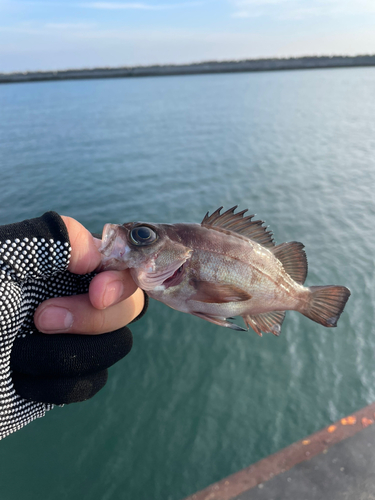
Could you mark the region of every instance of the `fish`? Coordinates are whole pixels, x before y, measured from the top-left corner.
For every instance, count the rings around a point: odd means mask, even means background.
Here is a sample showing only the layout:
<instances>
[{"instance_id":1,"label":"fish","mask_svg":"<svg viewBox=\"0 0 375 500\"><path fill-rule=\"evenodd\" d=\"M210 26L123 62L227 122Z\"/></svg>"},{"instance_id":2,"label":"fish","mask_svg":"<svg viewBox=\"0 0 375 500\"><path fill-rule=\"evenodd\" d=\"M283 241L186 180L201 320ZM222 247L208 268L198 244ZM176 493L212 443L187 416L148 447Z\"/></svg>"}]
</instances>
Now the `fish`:
<instances>
[{"instance_id":1,"label":"fish","mask_svg":"<svg viewBox=\"0 0 375 500\"><path fill-rule=\"evenodd\" d=\"M237 212L238 204L221 214L222 206L211 214L207 213L200 224L181 223L169 224L130 222L123 224L106 224L103 229L101 249L102 261L99 271L129 269L134 282L151 297L176 310L191 314L212 323L235 330L245 331L250 327L260 336L264 333L271 333L278 336L287 310L293 310L326 327L335 327L351 293L347 287L334 285L322 286L304 286L308 271L307 259L303 244L297 241L275 244L272 233L261 220L253 220L254 215L246 215L247 209ZM243 318L245 329L231 321L237 316Z\"/></svg>"}]
</instances>

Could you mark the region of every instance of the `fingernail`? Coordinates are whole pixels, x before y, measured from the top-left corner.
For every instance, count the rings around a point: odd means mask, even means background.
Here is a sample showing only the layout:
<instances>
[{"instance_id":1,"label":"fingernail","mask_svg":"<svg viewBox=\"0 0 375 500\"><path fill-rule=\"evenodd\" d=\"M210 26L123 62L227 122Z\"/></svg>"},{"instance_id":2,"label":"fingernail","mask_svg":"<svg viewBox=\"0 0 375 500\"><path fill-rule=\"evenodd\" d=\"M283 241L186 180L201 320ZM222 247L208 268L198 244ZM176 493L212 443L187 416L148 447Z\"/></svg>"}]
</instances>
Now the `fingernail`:
<instances>
[{"instance_id":1,"label":"fingernail","mask_svg":"<svg viewBox=\"0 0 375 500\"><path fill-rule=\"evenodd\" d=\"M60 332L67 331L73 324L73 317L72 313L68 310L64 308L53 306L49 306L44 309L40 314L38 318L38 323L39 327L43 332L48 333Z\"/></svg>"},{"instance_id":2,"label":"fingernail","mask_svg":"<svg viewBox=\"0 0 375 500\"><path fill-rule=\"evenodd\" d=\"M108 307L117 301L122 295L124 290L124 286L122 282L123 281L116 280L107 285L107 286L104 293L103 300L103 306L104 308Z\"/></svg>"}]
</instances>

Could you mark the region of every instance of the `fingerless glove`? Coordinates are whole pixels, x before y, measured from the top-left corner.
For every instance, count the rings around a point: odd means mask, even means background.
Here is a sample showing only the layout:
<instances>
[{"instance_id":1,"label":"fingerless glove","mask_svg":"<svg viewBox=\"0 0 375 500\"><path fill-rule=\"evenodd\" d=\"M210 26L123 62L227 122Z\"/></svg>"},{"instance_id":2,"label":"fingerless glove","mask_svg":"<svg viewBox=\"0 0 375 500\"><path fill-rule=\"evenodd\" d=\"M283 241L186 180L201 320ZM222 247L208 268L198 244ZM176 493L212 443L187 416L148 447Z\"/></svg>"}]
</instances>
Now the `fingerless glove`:
<instances>
[{"instance_id":1,"label":"fingerless glove","mask_svg":"<svg viewBox=\"0 0 375 500\"><path fill-rule=\"evenodd\" d=\"M127 354L132 347L132 334L127 327L102 335L46 335L37 331L33 321L34 312L40 303L49 298L86 293L94 273L83 275L75 275L67 271L71 250L66 226L60 216L53 212L47 212L42 217L0 227L0 439L17 430L57 405L86 400L103 387L107 379L107 368Z\"/></svg>"}]
</instances>

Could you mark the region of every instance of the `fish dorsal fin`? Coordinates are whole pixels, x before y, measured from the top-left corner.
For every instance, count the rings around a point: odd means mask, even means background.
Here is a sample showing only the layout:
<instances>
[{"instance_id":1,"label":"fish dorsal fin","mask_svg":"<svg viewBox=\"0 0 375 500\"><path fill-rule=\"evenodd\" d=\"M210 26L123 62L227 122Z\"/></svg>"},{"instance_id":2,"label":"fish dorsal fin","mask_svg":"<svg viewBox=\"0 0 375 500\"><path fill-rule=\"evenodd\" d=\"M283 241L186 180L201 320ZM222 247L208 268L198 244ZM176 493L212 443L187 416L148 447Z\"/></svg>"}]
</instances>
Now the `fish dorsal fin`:
<instances>
[{"instance_id":1,"label":"fish dorsal fin","mask_svg":"<svg viewBox=\"0 0 375 500\"><path fill-rule=\"evenodd\" d=\"M263 221L258 220L254 221L250 220L255 216L251 215L244 217L244 215L248 210L244 210L235 214L234 212L237 207L236 205L222 214L220 212L223 207L221 207L211 214L211 215L207 212L201 224L207 227L218 230L222 229L234 232L253 240L265 247L270 248L274 248L275 245L273 240L272 233L264 225Z\"/></svg>"},{"instance_id":2,"label":"fish dorsal fin","mask_svg":"<svg viewBox=\"0 0 375 500\"><path fill-rule=\"evenodd\" d=\"M290 275L293 280L302 285L304 284L307 275L308 265L303 243L298 242L287 242L276 246L271 250L275 257L279 259L283 266L286 272Z\"/></svg>"},{"instance_id":3,"label":"fish dorsal fin","mask_svg":"<svg viewBox=\"0 0 375 500\"><path fill-rule=\"evenodd\" d=\"M246 326L250 326L258 335L262 336L262 332L267 333L272 333L277 336L279 335L281 330L281 326L285 317L285 311L271 311L271 312L256 314L258 315L247 315L243 316Z\"/></svg>"}]
</instances>

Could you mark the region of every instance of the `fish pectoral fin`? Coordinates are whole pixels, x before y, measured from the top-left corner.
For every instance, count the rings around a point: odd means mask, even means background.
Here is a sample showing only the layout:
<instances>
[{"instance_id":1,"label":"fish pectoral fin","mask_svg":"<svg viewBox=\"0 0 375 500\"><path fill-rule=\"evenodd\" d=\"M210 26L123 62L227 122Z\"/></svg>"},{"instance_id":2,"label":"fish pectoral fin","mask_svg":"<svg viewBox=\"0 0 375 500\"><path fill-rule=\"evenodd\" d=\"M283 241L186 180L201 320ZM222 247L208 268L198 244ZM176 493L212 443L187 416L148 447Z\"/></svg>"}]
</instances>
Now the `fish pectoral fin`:
<instances>
[{"instance_id":1,"label":"fish pectoral fin","mask_svg":"<svg viewBox=\"0 0 375 500\"><path fill-rule=\"evenodd\" d=\"M308 268L306 255L304 249L304 244L294 241L293 242L289 242L278 245L271 250L275 257L279 259L285 270L291 277L295 281L300 284L304 284L307 274L307 268Z\"/></svg>"},{"instance_id":2,"label":"fish pectoral fin","mask_svg":"<svg viewBox=\"0 0 375 500\"><path fill-rule=\"evenodd\" d=\"M246 292L239 287L231 284L220 284L192 279L188 283L195 288L196 292L191 298L191 300L208 303L222 303L246 301L251 299L251 295Z\"/></svg>"},{"instance_id":3,"label":"fish pectoral fin","mask_svg":"<svg viewBox=\"0 0 375 500\"><path fill-rule=\"evenodd\" d=\"M281 326L285 317L285 311L271 311L271 312L256 314L258 315L247 315L243 316L244 321L246 325L251 327L259 336L262 336L262 332L265 333L272 333L277 336L279 335L281 330Z\"/></svg>"},{"instance_id":4,"label":"fish pectoral fin","mask_svg":"<svg viewBox=\"0 0 375 500\"><path fill-rule=\"evenodd\" d=\"M199 312L191 312L191 314L203 319L214 324L225 327L230 328L237 331L247 331L247 329L245 329L237 325L226 320L225 318L207 315L207 314Z\"/></svg>"}]
</instances>

